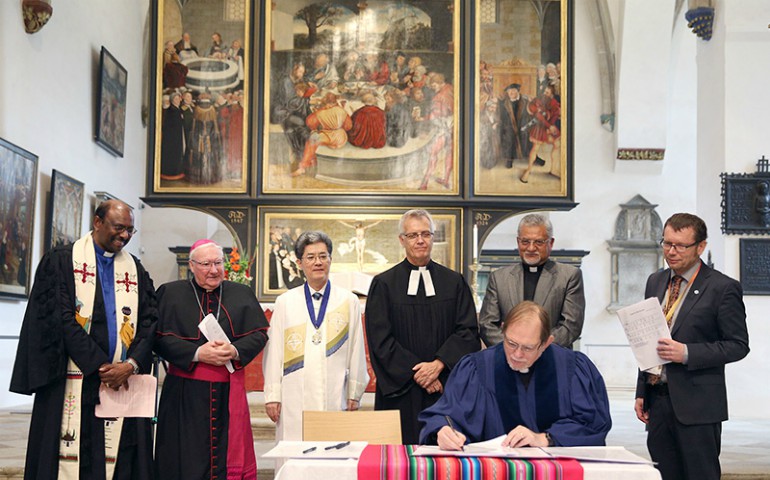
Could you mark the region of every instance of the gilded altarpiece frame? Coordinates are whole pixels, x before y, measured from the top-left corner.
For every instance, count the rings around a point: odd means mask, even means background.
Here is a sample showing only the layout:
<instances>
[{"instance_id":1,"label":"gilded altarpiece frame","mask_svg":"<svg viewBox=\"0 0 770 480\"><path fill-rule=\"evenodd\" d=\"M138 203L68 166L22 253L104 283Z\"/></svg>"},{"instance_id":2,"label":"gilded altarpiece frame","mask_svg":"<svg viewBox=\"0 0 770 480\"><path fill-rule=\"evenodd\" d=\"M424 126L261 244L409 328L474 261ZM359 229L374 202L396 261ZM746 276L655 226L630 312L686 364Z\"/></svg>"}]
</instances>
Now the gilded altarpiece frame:
<instances>
[{"instance_id":1,"label":"gilded altarpiece frame","mask_svg":"<svg viewBox=\"0 0 770 480\"><path fill-rule=\"evenodd\" d=\"M567 0L474 0L475 57L473 104L474 135L473 154L473 194L477 196L518 197L567 197L569 193L572 157L571 104L569 80L571 76L570 33L571 2Z\"/></svg>"},{"instance_id":2,"label":"gilded altarpiece frame","mask_svg":"<svg viewBox=\"0 0 770 480\"><path fill-rule=\"evenodd\" d=\"M269 2L264 15L264 90L262 106L262 191L266 194L304 193L309 194L367 194L384 195L417 194L448 196L459 195L462 166L459 153L461 116L460 47L460 0L427 0L419 2L384 0L326 2L307 0L288 2Z\"/></svg>"}]
</instances>

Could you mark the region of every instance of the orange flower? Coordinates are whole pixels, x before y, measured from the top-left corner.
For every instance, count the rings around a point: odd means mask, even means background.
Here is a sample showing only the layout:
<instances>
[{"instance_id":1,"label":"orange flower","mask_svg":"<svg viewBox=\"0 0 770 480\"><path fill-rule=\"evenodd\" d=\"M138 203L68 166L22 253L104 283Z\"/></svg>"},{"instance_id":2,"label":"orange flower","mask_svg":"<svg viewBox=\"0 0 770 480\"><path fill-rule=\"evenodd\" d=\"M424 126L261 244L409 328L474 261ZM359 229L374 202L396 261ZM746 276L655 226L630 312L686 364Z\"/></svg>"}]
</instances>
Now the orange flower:
<instances>
[{"instance_id":1,"label":"orange flower","mask_svg":"<svg viewBox=\"0 0 770 480\"><path fill-rule=\"evenodd\" d=\"M235 263L231 265L231 269L236 272L240 271L241 266L237 263Z\"/></svg>"}]
</instances>

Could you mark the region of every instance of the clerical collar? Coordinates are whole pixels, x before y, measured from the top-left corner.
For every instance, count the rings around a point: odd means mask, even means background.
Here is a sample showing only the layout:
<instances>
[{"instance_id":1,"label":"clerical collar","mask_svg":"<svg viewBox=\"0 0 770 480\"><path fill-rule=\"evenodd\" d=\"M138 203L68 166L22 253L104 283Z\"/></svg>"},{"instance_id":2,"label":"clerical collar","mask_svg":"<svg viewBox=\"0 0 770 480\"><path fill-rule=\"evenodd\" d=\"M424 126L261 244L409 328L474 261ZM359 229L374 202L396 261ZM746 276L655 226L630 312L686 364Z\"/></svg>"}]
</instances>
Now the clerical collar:
<instances>
[{"instance_id":1,"label":"clerical collar","mask_svg":"<svg viewBox=\"0 0 770 480\"><path fill-rule=\"evenodd\" d=\"M522 265L524 269L525 272L532 273L539 273L543 270L545 263L536 266L532 266L522 261Z\"/></svg>"},{"instance_id":2,"label":"clerical collar","mask_svg":"<svg viewBox=\"0 0 770 480\"><path fill-rule=\"evenodd\" d=\"M100 247L99 245L94 242L94 246L96 254L103 257L109 258L113 258L115 254L114 252L108 252Z\"/></svg>"},{"instance_id":3,"label":"clerical collar","mask_svg":"<svg viewBox=\"0 0 770 480\"><path fill-rule=\"evenodd\" d=\"M428 270L427 266L423 266L417 267L409 263L411 268L408 286L407 295L412 296L416 296L419 288L420 278L423 282L425 291L425 296L428 297L435 296L435 290L430 271Z\"/></svg>"}]
</instances>

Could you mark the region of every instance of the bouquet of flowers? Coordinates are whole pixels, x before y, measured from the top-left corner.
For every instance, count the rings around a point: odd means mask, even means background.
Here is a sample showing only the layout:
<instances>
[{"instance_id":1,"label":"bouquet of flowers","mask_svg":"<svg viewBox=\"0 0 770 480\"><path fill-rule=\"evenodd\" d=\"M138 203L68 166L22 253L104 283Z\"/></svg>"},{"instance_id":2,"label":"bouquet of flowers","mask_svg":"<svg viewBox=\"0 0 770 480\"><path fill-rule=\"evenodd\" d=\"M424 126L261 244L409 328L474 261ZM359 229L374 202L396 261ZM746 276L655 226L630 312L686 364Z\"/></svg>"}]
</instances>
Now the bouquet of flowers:
<instances>
[{"instance_id":1,"label":"bouquet of flowers","mask_svg":"<svg viewBox=\"0 0 770 480\"><path fill-rule=\"evenodd\" d=\"M225 273L225 277L227 280L247 285L251 285L252 279L250 272L251 266L254 260L254 256L247 260L242 258L237 247L233 247L230 253L226 256L226 260L224 265Z\"/></svg>"}]
</instances>

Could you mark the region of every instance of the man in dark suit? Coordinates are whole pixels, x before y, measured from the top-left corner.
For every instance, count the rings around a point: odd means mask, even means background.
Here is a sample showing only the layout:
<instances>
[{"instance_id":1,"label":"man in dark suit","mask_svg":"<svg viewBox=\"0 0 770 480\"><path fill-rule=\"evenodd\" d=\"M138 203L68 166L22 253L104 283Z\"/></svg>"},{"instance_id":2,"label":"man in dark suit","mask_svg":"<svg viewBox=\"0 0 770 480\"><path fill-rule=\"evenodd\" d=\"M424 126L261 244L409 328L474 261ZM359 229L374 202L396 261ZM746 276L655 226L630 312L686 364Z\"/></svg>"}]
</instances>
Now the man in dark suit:
<instances>
[{"instance_id":1,"label":"man in dark suit","mask_svg":"<svg viewBox=\"0 0 770 480\"><path fill-rule=\"evenodd\" d=\"M573 266L559 263L549 259L554 241L552 224L543 214L529 214L522 218L519 224L517 240L521 262L496 270L491 274L479 316L480 335L486 345L490 347L503 341L501 323L511 309L524 300L531 300L540 305L547 311L551 320L551 333L554 337L554 343L570 349L580 335L584 320L585 302L581 270Z\"/></svg>"},{"instance_id":2,"label":"man in dark suit","mask_svg":"<svg viewBox=\"0 0 770 480\"><path fill-rule=\"evenodd\" d=\"M635 411L638 418L648 426L648 450L665 480L719 479L721 474L719 461L721 425L728 417L724 367L728 363L740 360L749 352L745 310L740 283L707 266L699 259L706 247L707 229L703 220L693 214L677 213L666 221L661 245L669 267L648 277L645 296L659 298L671 330L672 339L660 339L656 348L660 358L670 362L652 371L639 372L636 393Z\"/></svg>"}]
</instances>

